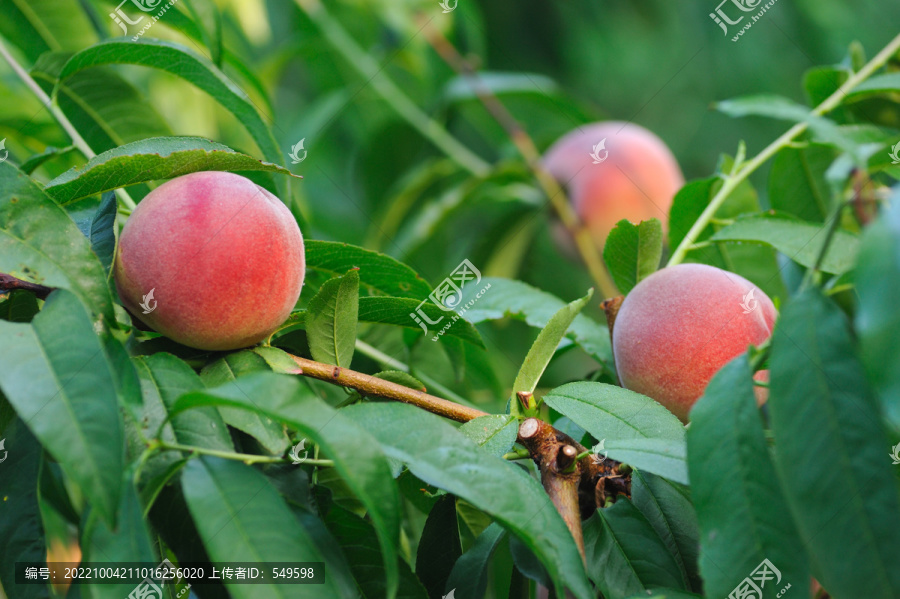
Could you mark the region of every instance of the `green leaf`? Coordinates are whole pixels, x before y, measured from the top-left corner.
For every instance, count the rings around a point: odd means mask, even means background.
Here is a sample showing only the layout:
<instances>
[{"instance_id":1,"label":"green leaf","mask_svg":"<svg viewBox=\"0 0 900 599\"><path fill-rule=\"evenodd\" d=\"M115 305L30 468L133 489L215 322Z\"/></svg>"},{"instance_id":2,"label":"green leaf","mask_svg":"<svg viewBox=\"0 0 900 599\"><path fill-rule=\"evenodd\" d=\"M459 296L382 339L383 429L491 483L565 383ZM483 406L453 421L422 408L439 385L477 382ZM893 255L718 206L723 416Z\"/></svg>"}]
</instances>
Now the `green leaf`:
<instances>
[{"instance_id":1,"label":"green leaf","mask_svg":"<svg viewBox=\"0 0 900 599\"><path fill-rule=\"evenodd\" d=\"M591 288L585 296L566 305L553 315L546 326L541 330L526 356L513 384L513 395L519 392L533 392L554 355L559 345L573 321L594 294ZM514 396L510 406L512 415L517 415L521 414L521 407ZM533 410L526 410L526 414L531 415Z\"/></svg>"},{"instance_id":2,"label":"green leaf","mask_svg":"<svg viewBox=\"0 0 900 599\"><path fill-rule=\"evenodd\" d=\"M619 221L607 238L603 251L603 257L618 288L623 294L627 294L637 283L657 270L662 256L663 236L661 223L655 218L635 225L624 219Z\"/></svg>"},{"instance_id":3,"label":"green leaf","mask_svg":"<svg viewBox=\"0 0 900 599\"><path fill-rule=\"evenodd\" d=\"M187 504L211 560L218 562L324 562L324 558L306 531L295 518L270 482L252 467L238 462L203 456L189 462L183 471L182 486ZM247 585L225 581L229 594L237 599L264 598L284 598L297 596L291 586L275 584L265 585ZM331 571L327 566L315 575L324 577L323 584L303 585L303 597L330 599L340 596L336 590L342 586L332 579Z\"/></svg>"},{"instance_id":4,"label":"green leaf","mask_svg":"<svg viewBox=\"0 0 900 599\"><path fill-rule=\"evenodd\" d=\"M5 590L12 596L24 599L46 599L50 597L49 586L37 584L19 585L15 583L15 561L46 562L47 550L43 525L39 504L37 482L41 465L42 447L21 420L16 418L6 428L0 429L3 440L0 456L4 461L0 469L0 484L3 516L0 520L0 555L10 557L0 562L0 582Z\"/></svg>"},{"instance_id":5,"label":"green leaf","mask_svg":"<svg viewBox=\"0 0 900 599\"><path fill-rule=\"evenodd\" d=\"M407 464L412 473L427 483L438 487L461 498L491 516L518 537L539 558L553 578L559 595L566 586L577 599L588 599L594 596L583 570L579 554L569 531L540 485L516 466L486 453L439 417L407 405L378 403L353 405L341 411L375 436L389 457Z\"/></svg>"},{"instance_id":6,"label":"green leaf","mask_svg":"<svg viewBox=\"0 0 900 599\"><path fill-rule=\"evenodd\" d=\"M13 290L7 294L5 299L0 302L0 319L6 320L10 322L30 322L39 310L38 301L36 297L32 292L23 290Z\"/></svg>"},{"instance_id":7,"label":"green leaf","mask_svg":"<svg viewBox=\"0 0 900 599\"><path fill-rule=\"evenodd\" d=\"M290 171L278 165L261 161L216 142L197 137L155 137L126 144L99 154L82 167L70 169L47 184L45 191L62 205L104 192L145 182L173 178L199 171L258 171L275 172L291 175Z\"/></svg>"},{"instance_id":8,"label":"green leaf","mask_svg":"<svg viewBox=\"0 0 900 599\"><path fill-rule=\"evenodd\" d=\"M340 276L352 269L359 268L360 285L369 291L395 297L421 299L431 294L431 288L426 281L410 267L385 254L344 243L313 240L307 240L305 244L306 256L306 266L308 270L322 273L329 277Z\"/></svg>"},{"instance_id":9,"label":"green leaf","mask_svg":"<svg viewBox=\"0 0 900 599\"><path fill-rule=\"evenodd\" d=\"M555 296L518 281L488 277L484 277L481 281L490 285L490 289L470 308L465 313L464 319L474 324L488 320L497 320L509 316L525 321L530 326L543 329L554 315L567 304ZM608 364L612 362L608 329L585 315L578 314L566 334L586 352L597 361ZM474 298L475 290L464 289L463 302L467 302Z\"/></svg>"},{"instance_id":10,"label":"green leaf","mask_svg":"<svg viewBox=\"0 0 900 599\"><path fill-rule=\"evenodd\" d=\"M813 266L827 236L824 226L794 220L783 216L767 214L743 217L714 234L711 239L715 241L750 242L769 245L801 265L807 267ZM841 274L851 269L855 263L858 246L858 237L847 232L838 229L832 239L821 265L821 270L828 273Z\"/></svg>"},{"instance_id":11,"label":"green leaf","mask_svg":"<svg viewBox=\"0 0 900 599\"><path fill-rule=\"evenodd\" d=\"M784 582L805 585L809 577L805 552L786 503L784 491L777 481L756 402L750 366L746 354L729 363L714 376L704 394L691 411L691 424L687 432L689 468L692 484L691 489L701 532L700 566L704 581L704 590L710 596L726 596L766 558L781 571ZM786 322L782 316L780 327Z\"/></svg>"},{"instance_id":12,"label":"green leaf","mask_svg":"<svg viewBox=\"0 0 900 599\"><path fill-rule=\"evenodd\" d=\"M768 181L769 202L772 209L793 215L803 220L823 223L828 214L831 202L830 193L825 176L828 168L837 156L832 148L818 144L811 144L804 148L785 148L778 152L773 162Z\"/></svg>"},{"instance_id":13,"label":"green leaf","mask_svg":"<svg viewBox=\"0 0 900 599\"><path fill-rule=\"evenodd\" d=\"M0 34L21 49L30 62L36 61L40 55L48 51L75 50L93 44L97 38L95 31L86 13L81 6L68 0L0 0L0 14L4 15L0 22Z\"/></svg>"},{"instance_id":14,"label":"green leaf","mask_svg":"<svg viewBox=\"0 0 900 599\"><path fill-rule=\"evenodd\" d=\"M359 307L359 274L355 269L343 276L334 278L325 283L310 301L307 308L305 322L310 351L313 358L317 361L342 367L349 367L352 361L357 335Z\"/></svg>"},{"instance_id":15,"label":"green leaf","mask_svg":"<svg viewBox=\"0 0 900 599\"><path fill-rule=\"evenodd\" d=\"M642 512L677 562L682 575L682 584L684 588L701 591L702 585L698 569L698 556L700 544L700 532L694 508L687 487L668 481L665 478L641 471L633 471L632 476L632 502Z\"/></svg>"},{"instance_id":16,"label":"green leaf","mask_svg":"<svg viewBox=\"0 0 900 599\"><path fill-rule=\"evenodd\" d=\"M459 430L474 442L491 454L500 457L510 450L516 441L519 423L517 419L509 415L501 414L493 415L493 414L474 419L462 425Z\"/></svg>"},{"instance_id":17,"label":"green leaf","mask_svg":"<svg viewBox=\"0 0 900 599\"><path fill-rule=\"evenodd\" d=\"M108 68L97 68L81 72L60 83L58 78L65 64L73 54L69 52L55 52L42 55L31 69L30 74L46 93L51 95L56 88L56 99L59 107L95 153L112 149L123 144L151 137L171 135L171 130L154 106L130 83ZM148 191L144 185L141 196Z\"/></svg>"},{"instance_id":18,"label":"green leaf","mask_svg":"<svg viewBox=\"0 0 900 599\"><path fill-rule=\"evenodd\" d=\"M606 599L621 599L652 586L682 587L681 573L675 559L642 513L626 498L622 498L611 507L598 511L584 523L585 551L588 573Z\"/></svg>"},{"instance_id":19,"label":"green leaf","mask_svg":"<svg viewBox=\"0 0 900 599\"><path fill-rule=\"evenodd\" d=\"M895 437L900 437L900 312L896 309L900 304L900 291L896 283L900 278L900 193L895 191L891 208L883 211L878 220L867 228L862 239L857 267L854 276L859 301L855 321L861 348L861 356L870 381L879 396L888 420L892 425Z\"/></svg>"},{"instance_id":20,"label":"green leaf","mask_svg":"<svg viewBox=\"0 0 900 599\"><path fill-rule=\"evenodd\" d=\"M732 117L760 116L793 121L805 121L810 115L810 109L806 106L797 103L785 97L773 95L754 95L717 102L715 106L717 110Z\"/></svg>"},{"instance_id":21,"label":"green leaf","mask_svg":"<svg viewBox=\"0 0 900 599\"><path fill-rule=\"evenodd\" d=\"M421 311L433 324L429 330L432 340L441 338L440 331L447 335L458 338L483 349L484 343L475 327L452 311L442 309L430 301L423 302L414 299L391 297L361 297L359 303L359 320L365 322L394 325L421 331L421 327L413 317L421 318Z\"/></svg>"},{"instance_id":22,"label":"green leaf","mask_svg":"<svg viewBox=\"0 0 900 599\"><path fill-rule=\"evenodd\" d=\"M312 439L335 464L335 470L366 507L378 534L382 549L387 585L391 595L397 587L398 573L396 563L398 541L400 504L399 493L386 458L370 434L371 425L357 426L344 415L344 411L338 412L331 408L293 377L286 375L259 374L238 378L231 384L207 391L190 393L181 397L172 410L173 414L192 408L208 405L214 405L249 411L286 424Z\"/></svg>"},{"instance_id":23,"label":"green leaf","mask_svg":"<svg viewBox=\"0 0 900 599\"><path fill-rule=\"evenodd\" d=\"M109 275L116 247L117 230L116 223L118 207L115 194L111 192L103 195L99 206L91 222L89 237L92 249L99 259L105 272Z\"/></svg>"},{"instance_id":24,"label":"green leaf","mask_svg":"<svg viewBox=\"0 0 900 599\"><path fill-rule=\"evenodd\" d=\"M120 479L124 461L124 437L115 381L103 347L94 330L89 314L73 294L64 290L56 290L47 300L42 311L27 325L0 321L0 337L5 341L0 346L0 388L20 417L108 524L114 525L121 490Z\"/></svg>"},{"instance_id":25,"label":"green leaf","mask_svg":"<svg viewBox=\"0 0 900 599\"><path fill-rule=\"evenodd\" d=\"M425 524L419 542L416 558L416 574L431 597L442 597L453 566L462 554L462 550L457 516L456 499L453 495L443 495L431 509Z\"/></svg>"},{"instance_id":26,"label":"green leaf","mask_svg":"<svg viewBox=\"0 0 900 599\"><path fill-rule=\"evenodd\" d=\"M500 543L506 537L506 532L498 523L493 523L479 535L470 549L459 558L454 565L444 590L448 593L453 589L461 599L467 597L484 597L487 588L490 563L491 558Z\"/></svg>"},{"instance_id":27,"label":"green leaf","mask_svg":"<svg viewBox=\"0 0 900 599\"><path fill-rule=\"evenodd\" d=\"M114 322L112 300L103 268L91 249L88 241L61 207L57 205L28 177L20 173L10 163L0 163L0 271L35 283L72 290L96 314L103 315L109 323Z\"/></svg>"},{"instance_id":28,"label":"green leaf","mask_svg":"<svg viewBox=\"0 0 900 599\"><path fill-rule=\"evenodd\" d=\"M846 95L845 99L850 100L855 100L864 97L874 95L900 92L900 73L895 72L891 72L874 76L858 85Z\"/></svg>"},{"instance_id":29,"label":"green leaf","mask_svg":"<svg viewBox=\"0 0 900 599\"><path fill-rule=\"evenodd\" d=\"M479 71L479 84L495 95L520 94L537 94L550 96L559 94L559 85L552 79L544 75L536 73ZM478 101L480 91L474 88L471 82L465 76L458 76L448 81L444 89L443 98L447 103L456 103L462 101Z\"/></svg>"},{"instance_id":30,"label":"green leaf","mask_svg":"<svg viewBox=\"0 0 900 599\"><path fill-rule=\"evenodd\" d=\"M283 156L269 129L245 93L207 59L182 46L173 43L156 40L143 39L136 42L121 40L105 41L80 51L68 61L60 74L60 84L70 77L88 68L109 64L130 64L150 67L166 71L188 81L214 98L218 103L231 112L251 135L266 158L271 162L283 163Z\"/></svg>"},{"instance_id":31,"label":"green leaf","mask_svg":"<svg viewBox=\"0 0 900 599\"><path fill-rule=\"evenodd\" d=\"M776 446L776 466L801 537L805 539L814 575L833 596L886 598L900 596L900 570L895 565L898 548L896 531L900 529L900 491L888 457L890 447L876 402L864 376L846 320L839 307L812 288L792 300L783 311L773 336L770 360L770 398L768 403Z\"/></svg>"},{"instance_id":32,"label":"green leaf","mask_svg":"<svg viewBox=\"0 0 900 599\"><path fill-rule=\"evenodd\" d=\"M256 412L222 407L218 410L226 423L254 437L273 455L282 455L291 444L283 431L283 427L272 419ZM201 370L200 376L207 387L217 387L234 381L239 377L255 373L271 372L272 368L263 356L251 350L246 350L229 354L208 365Z\"/></svg>"}]
</instances>

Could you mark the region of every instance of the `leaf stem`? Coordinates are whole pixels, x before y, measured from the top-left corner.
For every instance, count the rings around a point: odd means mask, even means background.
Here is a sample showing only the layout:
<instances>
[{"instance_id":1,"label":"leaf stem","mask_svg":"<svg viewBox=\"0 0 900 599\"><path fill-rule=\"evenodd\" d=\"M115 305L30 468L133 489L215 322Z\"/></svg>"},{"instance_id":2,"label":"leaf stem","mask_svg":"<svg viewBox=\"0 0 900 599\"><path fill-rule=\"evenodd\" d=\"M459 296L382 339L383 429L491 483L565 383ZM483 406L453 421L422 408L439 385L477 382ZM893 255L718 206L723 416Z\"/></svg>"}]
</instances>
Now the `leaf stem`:
<instances>
[{"instance_id":1,"label":"leaf stem","mask_svg":"<svg viewBox=\"0 0 900 599\"><path fill-rule=\"evenodd\" d=\"M247 464L260 463L288 463L287 459L283 457L273 456L265 456L224 451L205 448L162 441L157 441L154 446L164 450L182 451L202 455L206 455L243 462ZM334 465L333 461L320 459L305 459L302 464L330 467Z\"/></svg>"},{"instance_id":2,"label":"leaf stem","mask_svg":"<svg viewBox=\"0 0 900 599\"><path fill-rule=\"evenodd\" d=\"M793 143L794 139L808 128L809 120L794 125L752 159L744 163L737 172L725 177L723 185L674 251L667 265L672 266L682 262L696 239L711 221L717 211L732 192L751 174L783 148ZM810 119L824 115L839 106L849 92L867 79L900 50L900 34L890 42L862 68L847 79L837 90L810 112Z\"/></svg>"},{"instance_id":3,"label":"leaf stem","mask_svg":"<svg viewBox=\"0 0 900 599\"><path fill-rule=\"evenodd\" d=\"M494 93L483 82L474 69L451 43L435 28L430 25L430 21L425 21L423 25L427 40L442 59L456 72L466 80L487 111L504 130L521 155L574 241L580 255L604 299L618 295L618 291L589 232L583 225L561 185L542 165L540 154L533 140Z\"/></svg>"},{"instance_id":4,"label":"leaf stem","mask_svg":"<svg viewBox=\"0 0 900 599\"><path fill-rule=\"evenodd\" d=\"M385 65L379 65L347 32L336 19L331 16L319 0L295 0L298 5L316 25L329 43L350 65L366 81L365 85L371 85L375 92L405 120L448 156L474 175L483 176L490 170L491 166L461 143L436 121L423 112L383 71Z\"/></svg>"},{"instance_id":5,"label":"leaf stem","mask_svg":"<svg viewBox=\"0 0 900 599\"><path fill-rule=\"evenodd\" d=\"M74 146L78 148L87 160L94 158L96 154L55 102L51 99L29 74L16 60L8 50L0 37L0 54L26 86L49 111L57 122L71 139ZM125 189L117 189L116 192L123 205L129 210L133 210L137 206Z\"/></svg>"}]
</instances>

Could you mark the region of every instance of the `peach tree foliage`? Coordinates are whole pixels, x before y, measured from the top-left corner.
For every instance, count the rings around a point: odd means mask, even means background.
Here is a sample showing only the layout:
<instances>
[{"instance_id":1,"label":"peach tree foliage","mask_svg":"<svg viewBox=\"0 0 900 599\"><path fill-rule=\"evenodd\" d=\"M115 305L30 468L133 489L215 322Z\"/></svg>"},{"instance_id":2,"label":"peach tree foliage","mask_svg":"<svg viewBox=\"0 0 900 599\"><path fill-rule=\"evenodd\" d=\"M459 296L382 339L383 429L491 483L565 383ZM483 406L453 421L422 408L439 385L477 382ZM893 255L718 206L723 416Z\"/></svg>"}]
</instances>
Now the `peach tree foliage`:
<instances>
[{"instance_id":1,"label":"peach tree foliage","mask_svg":"<svg viewBox=\"0 0 900 599\"><path fill-rule=\"evenodd\" d=\"M10 158L0 164L0 272L54 290L47 296L24 287L0 294L0 433L6 455L0 466L0 581L9 597L50 597L48 585L15 585L14 562L46 560L50 537L74 532L85 562L236 561L325 563L323 585L195 587L196 597L435 598L453 591L458 599L521 593L530 581L579 599L726 597L766 559L779 570L777 591L790 584L792 596L805 596L811 575L835 598L900 596L900 472L888 455L900 438L900 190L882 194L900 175L888 156L900 87L895 73L864 72L862 65L818 67L806 81L813 108L775 97L748 97L719 104L728 115L773 117L801 126L793 144L777 143L755 158L724 156L710 177L687 182L675 198L665 237L659 220L618 224L603 247L604 260L622 294L667 263L698 262L737 272L764 290L782 308L771 342L738 357L718 372L684 426L658 402L617 386L609 335L594 292L571 298L529 283L524 268L466 285L461 302L472 306L439 337L409 317L419 309L432 321L449 315L426 299L462 258L455 252L424 263L430 276L418 272L418 250L459 240L479 264L505 258L504 226L545 218L543 203L520 199L541 194L523 162L501 163L476 176L434 160L397 177L396 213L386 206L363 243L316 239L317 223L285 161L286 142L261 113L270 103L265 85L215 38L217 32L196 11L169 11L170 26L210 49L211 60L185 45L157 40L90 39L71 27L56 52L31 34L34 15L4 4L4 37L22 53L30 74L98 155L89 159L54 132L35 132L36 144L11 144ZM284 199L306 234L307 280L294 314L264 344L235 352L199 352L138 329L119 305L110 273L121 223L154 183L204 169L240 172ZM539 416L589 449L603 442L603 456L630 466L631 495L583 512L584 559L516 436L524 418ZM174 135L170 125L115 65L139 66L147 77L172 76L206 94L245 131L241 150L215 140ZM424 410L302 375L291 356L367 374L491 413L461 425ZM483 213L486 243L472 242L461 207L482 205L489 195L503 199ZM439 214L409 200L437 181L449 186ZM83 597L124 597L134 585L81 586ZM753 372L769 369L769 403L756 409ZM836 105L815 109L855 75L860 77ZM85 111L84 95L99 86L109 91ZM75 3L62 9L70 24L86 18ZM748 178L767 159L768 177ZM512 320L520 324L516 336L502 332ZM135 121L117 119L124 111L142 115ZM254 102L231 77L254 91Z\"/></svg>"}]
</instances>

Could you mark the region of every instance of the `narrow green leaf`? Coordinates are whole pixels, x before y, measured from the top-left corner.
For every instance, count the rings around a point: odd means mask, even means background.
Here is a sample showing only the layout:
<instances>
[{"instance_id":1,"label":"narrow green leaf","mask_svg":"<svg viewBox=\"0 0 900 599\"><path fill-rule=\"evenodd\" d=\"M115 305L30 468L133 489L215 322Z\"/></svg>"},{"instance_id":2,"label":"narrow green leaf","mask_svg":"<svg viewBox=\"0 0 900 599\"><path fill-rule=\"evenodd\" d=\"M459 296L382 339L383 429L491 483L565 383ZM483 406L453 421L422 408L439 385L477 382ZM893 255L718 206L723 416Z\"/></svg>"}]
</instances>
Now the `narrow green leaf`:
<instances>
[{"instance_id":1,"label":"narrow green leaf","mask_svg":"<svg viewBox=\"0 0 900 599\"><path fill-rule=\"evenodd\" d=\"M0 346L0 388L20 417L109 525L114 525L121 490L120 479L124 461L124 437L115 381L107 358L87 311L73 294L65 290L56 290L47 300L42 311L28 325L0 321L0 337L5 341Z\"/></svg>"},{"instance_id":2,"label":"narrow green leaf","mask_svg":"<svg viewBox=\"0 0 900 599\"><path fill-rule=\"evenodd\" d=\"M711 596L726 596L767 558L782 574L782 587L789 582L802 588L809 577L805 552L785 499L785 490L777 483L753 389L752 372L746 355L742 355L723 367L710 382L704 394L691 411L691 425L688 430L689 467L692 484L691 489L701 533L700 569L703 576L705 592Z\"/></svg>"},{"instance_id":3,"label":"narrow green leaf","mask_svg":"<svg viewBox=\"0 0 900 599\"><path fill-rule=\"evenodd\" d=\"M106 64L130 64L150 67L166 71L188 81L208 94L233 114L251 135L268 161L278 163L283 162L283 156L269 129L245 93L207 59L182 46L170 42L143 39L136 42L124 40L112 40L99 43L83 50L74 55L65 66L60 74L61 83L82 70Z\"/></svg>"},{"instance_id":4,"label":"narrow green leaf","mask_svg":"<svg viewBox=\"0 0 900 599\"><path fill-rule=\"evenodd\" d=\"M188 463L183 472L182 483L185 499L204 545L211 559L217 562L324 562L324 557L268 480L253 468L239 462L203 456ZM238 599L260 599L297 597L291 585L248 585L224 581L230 595ZM327 564L322 573L324 584L303 585L303 596L312 599L332 599L340 596L337 590L341 586L334 581Z\"/></svg>"},{"instance_id":5,"label":"narrow green leaf","mask_svg":"<svg viewBox=\"0 0 900 599\"><path fill-rule=\"evenodd\" d=\"M762 116L784 120L802 121L808 118L811 110L806 106L797 103L785 97L773 95L754 95L722 101L715 103L716 109L732 117Z\"/></svg>"},{"instance_id":6,"label":"narrow green leaf","mask_svg":"<svg viewBox=\"0 0 900 599\"><path fill-rule=\"evenodd\" d=\"M491 516L508 530L514 533L541 561L552 577L560 595L568 588L577 599L591 599L594 595L586 578L576 546L566 526L540 485L515 465L488 454L439 417L407 405L378 403L374 404L359 404L343 409L342 413L371 432L389 457L407 464L412 473L424 481L459 497Z\"/></svg>"},{"instance_id":7,"label":"narrow green leaf","mask_svg":"<svg viewBox=\"0 0 900 599\"><path fill-rule=\"evenodd\" d=\"M342 367L350 367L356 343L360 300L359 295L359 273L355 270L350 270L346 275L328 280L310 301L307 308L305 322L310 351L314 360Z\"/></svg>"},{"instance_id":8,"label":"narrow green leaf","mask_svg":"<svg viewBox=\"0 0 900 599\"><path fill-rule=\"evenodd\" d=\"M867 228L863 236L856 271L854 276L859 302L855 322L860 341L862 357L870 382L879 395L885 413L894 430L894 434L900 442L900 313L897 309L900 304L900 289L896 284L900 277L900 192L895 192L891 208L882 212L878 220Z\"/></svg>"},{"instance_id":9,"label":"narrow green leaf","mask_svg":"<svg viewBox=\"0 0 900 599\"><path fill-rule=\"evenodd\" d=\"M419 542L416 558L416 574L431 597L442 597L453 566L462 554L462 550L457 516L456 499L453 495L443 495L432 508L425 523Z\"/></svg>"},{"instance_id":10,"label":"narrow green leaf","mask_svg":"<svg viewBox=\"0 0 900 599\"><path fill-rule=\"evenodd\" d=\"M781 215L766 214L743 217L714 234L711 239L715 241L744 242L760 243L772 247L803 266L810 267L814 265L826 237L825 226L798 221ZM841 274L851 269L855 263L858 246L858 237L838 229L832 239L821 265L821 270L828 273Z\"/></svg>"},{"instance_id":11,"label":"narrow green leaf","mask_svg":"<svg viewBox=\"0 0 900 599\"><path fill-rule=\"evenodd\" d=\"M110 324L114 321L112 300L103 268L84 236L62 208L46 195L33 180L18 171L8 162L0 163L0 271L32 282L71 290L96 314L102 314Z\"/></svg>"},{"instance_id":12,"label":"narrow green leaf","mask_svg":"<svg viewBox=\"0 0 900 599\"><path fill-rule=\"evenodd\" d=\"M0 33L8 40L19 47L31 63L36 61L40 55L48 51L75 50L89 45L95 42L97 38L94 28L82 7L67 0L0 0L0 11L3 15L0 25Z\"/></svg>"},{"instance_id":13,"label":"narrow green leaf","mask_svg":"<svg viewBox=\"0 0 900 599\"><path fill-rule=\"evenodd\" d=\"M846 99L851 99L855 100L864 97L874 95L900 92L900 73L895 72L891 72L874 76L855 87L852 91L847 94Z\"/></svg>"},{"instance_id":14,"label":"narrow green leaf","mask_svg":"<svg viewBox=\"0 0 900 599\"><path fill-rule=\"evenodd\" d=\"M465 312L464 319L474 324L489 320L497 320L507 317L513 317L524 321L530 326L543 329L554 315L567 304L555 296L518 281L488 277L483 277L482 282L490 285L490 289L470 308ZM574 319L566 335L597 361L608 364L612 362L608 329L580 313ZM465 303L474 299L477 289L470 290L466 287L461 301Z\"/></svg>"},{"instance_id":15,"label":"narrow green leaf","mask_svg":"<svg viewBox=\"0 0 900 599\"><path fill-rule=\"evenodd\" d=\"M621 498L612 507L597 511L584 525L585 549L588 572L606 599L622 599L652 586L663 586L682 589L681 573L675 560L646 518L627 498Z\"/></svg>"},{"instance_id":16,"label":"narrow green leaf","mask_svg":"<svg viewBox=\"0 0 900 599\"><path fill-rule=\"evenodd\" d=\"M773 162L768 181L768 195L771 209L793 215L803 220L823 223L828 214L831 203L830 193L825 176L828 168L836 157L835 149L819 144L811 144L805 148L785 148L778 152Z\"/></svg>"},{"instance_id":17,"label":"narrow green leaf","mask_svg":"<svg viewBox=\"0 0 900 599\"><path fill-rule=\"evenodd\" d=\"M515 442L517 437L519 421L510 415L499 414L483 416L474 419L462 425L459 430L474 442L491 454L500 457L510 450Z\"/></svg>"},{"instance_id":18,"label":"narrow green leaf","mask_svg":"<svg viewBox=\"0 0 900 599\"><path fill-rule=\"evenodd\" d=\"M155 137L122 145L97 155L83 166L71 169L49 182L44 190L59 203L65 205L83 198L112 190L150 181L173 178L199 171L263 171L291 175L290 171L273 163L261 161L216 142L198 137Z\"/></svg>"},{"instance_id":19,"label":"narrow green leaf","mask_svg":"<svg viewBox=\"0 0 900 599\"><path fill-rule=\"evenodd\" d=\"M99 207L91 222L89 238L92 249L99 259L105 272L109 275L115 252L117 235L116 219L118 207L116 197L113 192L103 194Z\"/></svg>"},{"instance_id":20,"label":"narrow green leaf","mask_svg":"<svg viewBox=\"0 0 900 599\"><path fill-rule=\"evenodd\" d=\"M10 596L25 599L47 599L51 596L48 585L35 584L19 585L15 583L15 561L46 562L47 550L43 524L39 504L37 482L41 465L42 447L21 420L15 418L7 427L0 429L1 440L0 459L4 460L0 468L0 498L2 502L0 524L0 554L9 558L0 561L0 582Z\"/></svg>"},{"instance_id":21,"label":"narrow green leaf","mask_svg":"<svg viewBox=\"0 0 900 599\"><path fill-rule=\"evenodd\" d=\"M519 392L533 392L554 355L559 345L573 321L594 294L591 288L585 296L568 304L555 313L550 319L545 327L541 330L526 356L513 384L513 400L510 405L512 414L517 416L520 412L520 406L514 395Z\"/></svg>"},{"instance_id":22,"label":"narrow green leaf","mask_svg":"<svg viewBox=\"0 0 900 599\"><path fill-rule=\"evenodd\" d=\"M358 426L346 418L344 411L338 412L331 408L293 377L273 374L256 374L238 378L230 384L204 392L193 392L181 397L171 411L176 414L186 409L209 405L225 406L251 412L284 423L312 439L335 464L335 470L366 507L378 534L382 549L387 585L392 595L397 586L398 574L396 560L398 545L400 503L399 494L386 458L369 432L371 425Z\"/></svg>"},{"instance_id":23,"label":"narrow green leaf","mask_svg":"<svg viewBox=\"0 0 900 599\"><path fill-rule=\"evenodd\" d=\"M341 276L351 269L359 268L360 285L370 291L389 296L418 299L427 297L431 292L431 288L426 281L410 267L387 255L345 243L314 240L306 240L306 269L322 273L328 277Z\"/></svg>"},{"instance_id":24,"label":"narrow green leaf","mask_svg":"<svg viewBox=\"0 0 900 599\"><path fill-rule=\"evenodd\" d=\"M461 599L465 597L484 597L487 588L490 564L491 558L500 543L506 536L506 532L498 523L493 523L477 538L471 548L459 558L454 565L444 591L449 594L452 590Z\"/></svg>"},{"instance_id":25,"label":"narrow green leaf","mask_svg":"<svg viewBox=\"0 0 900 599\"><path fill-rule=\"evenodd\" d=\"M618 288L623 294L627 294L637 283L657 270L662 256L663 236L661 223L655 218L635 225L624 219L619 221L607 238L603 251L603 257Z\"/></svg>"},{"instance_id":26,"label":"narrow green leaf","mask_svg":"<svg viewBox=\"0 0 900 599\"><path fill-rule=\"evenodd\" d=\"M809 553L813 574L834 597L886 598L900 596L900 570L894 565L900 548L896 531L900 529L900 492L889 458L890 446L876 402L866 380L846 320L840 309L816 289L810 289L792 300L783 311L773 335L770 363L770 398L768 403L776 446L775 461L794 518Z\"/></svg>"}]
</instances>

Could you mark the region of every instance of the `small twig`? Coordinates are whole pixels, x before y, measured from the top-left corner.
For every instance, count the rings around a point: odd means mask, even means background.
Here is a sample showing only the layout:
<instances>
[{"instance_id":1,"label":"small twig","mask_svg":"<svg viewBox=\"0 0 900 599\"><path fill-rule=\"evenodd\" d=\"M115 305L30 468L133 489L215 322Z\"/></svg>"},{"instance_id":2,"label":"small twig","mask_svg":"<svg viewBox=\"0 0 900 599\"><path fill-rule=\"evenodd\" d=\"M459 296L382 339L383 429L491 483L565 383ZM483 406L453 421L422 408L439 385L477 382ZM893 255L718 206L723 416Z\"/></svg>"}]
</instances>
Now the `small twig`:
<instances>
[{"instance_id":1,"label":"small twig","mask_svg":"<svg viewBox=\"0 0 900 599\"><path fill-rule=\"evenodd\" d=\"M696 239L706 227L729 195L751 174L783 148L792 144L795 138L805 131L809 125L809 120L794 125L752 159L742 165L738 171L725 177L723 184L672 254L667 266L675 265L682 262ZM850 91L866 80L900 50L900 34L890 42L860 70L852 75L833 93L814 109L810 112L810 119L819 117L838 107Z\"/></svg>"},{"instance_id":2,"label":"small twig","mask_svg":"<svg viewBox=\"0 0 900 599\"><path fill-rule=\"evenodd\" d=\"M205 455L243 462L247 464L260 463L288 463L287 459L283 457L248 454L209 449L200 447L162 441L152 442L151 448L156 447L163 450L182 451L196 454ZM301 463L305 464L326 467L333 467L334 463L330 460L306 459Z\"/></svg>"},{"instance_id":3,"label":"small twig","mask_svg":"<svg viewBox=\"0 0 900 599\"><path fill-rule=\"evenodd\" d=\"M8 274L0 273L0 292L5 292L19 289L32 292L39 299L44 300L55 288L33 283L19 279Z\"/></svg>"},{"instance_id":4,"label":"small twig","mask_svg":"<svg viewBox=\"0 0 900 599\"><path fill-rule=\"evenodd\" d=\"M604 297L611 297L618 294L616 286L603 262L597 247L591 238L589 231L584 227L561 185L542 165L540 154L532 139L492 91L486 86L472 67L451 43L442 34L426 20L423 25L427 40L446 63L467 80L470 86L491 116L500 124L522 156L557 213L561 221L573 238L580 254L591 275Z\"/></svg>"}]
</instances>

